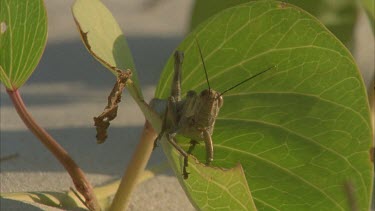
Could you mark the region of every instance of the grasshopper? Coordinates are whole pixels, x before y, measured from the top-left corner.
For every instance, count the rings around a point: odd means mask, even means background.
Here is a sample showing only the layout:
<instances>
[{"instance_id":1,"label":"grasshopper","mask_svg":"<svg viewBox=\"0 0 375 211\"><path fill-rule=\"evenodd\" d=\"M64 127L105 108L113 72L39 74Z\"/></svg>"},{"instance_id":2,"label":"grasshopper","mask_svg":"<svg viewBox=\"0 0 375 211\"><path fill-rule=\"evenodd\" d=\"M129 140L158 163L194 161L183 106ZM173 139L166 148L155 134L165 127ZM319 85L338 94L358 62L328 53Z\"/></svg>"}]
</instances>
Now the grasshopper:
<instances>
[{"instance_id":1,"label":"grasshopper","mask_svg":"<svg viewBox=\"0 0 375 211\"><path fill-rule=\"evenodd\" d=\"M213 160L214 152L212 136L216 119L223 104L223 94L235 88L253 78L273 68L273 66L250 77L221 93L211 89L208 78L208 76L201 49L196 39L196 41L205 73L208 88L198 94L194 91L188 91L185 99L181 99L181 74L184 54L180 51L176 51L174 55L174 74L172 83L171 94L167 101L166 108L164 114L161 132L155 140L155 146L158 139L160 139L165 134L168 141L184 158L183 175L185 180L189 177L186 168L188 165L188 153L177 144L175 137L178 134L188 138L189 138L193 148L196 144L202 141L205 143L206 155L206 165L210 165Z\"/></svg>"}]
</instances>

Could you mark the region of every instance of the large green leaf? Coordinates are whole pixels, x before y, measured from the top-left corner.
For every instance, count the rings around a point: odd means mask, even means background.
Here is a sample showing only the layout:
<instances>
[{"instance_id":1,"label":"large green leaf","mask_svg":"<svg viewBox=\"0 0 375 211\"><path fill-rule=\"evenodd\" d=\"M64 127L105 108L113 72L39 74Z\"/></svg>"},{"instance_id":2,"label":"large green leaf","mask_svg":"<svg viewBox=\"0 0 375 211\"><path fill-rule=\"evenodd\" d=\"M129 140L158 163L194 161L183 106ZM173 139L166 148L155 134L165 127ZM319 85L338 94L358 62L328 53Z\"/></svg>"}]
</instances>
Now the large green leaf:
<instances>
[{"instance_id":1,"label":"large green leaf","mask_svg":"<svg viewBox=\"0 0 375 211\"><path fill-rule=\"evenodd\" d=\"M315 16L345 44L350 46L353 36L353 32L356 21L357 13L356 2L352 0L333 0L329 1L323 0L307 0L303 1L299 0L287 0L288 3L296 5L302 8ZM252 1L255 0L234 0L230 1L224 0L196 0L195 3L192 15L191 24L191 29L195 28L200 23L209 17L224 9L228 8L232 6Z\"/></svg>"},{"instance_id":2,"label":"large green leaf","mask_svg":"<svg viewBox=\"0 0 375 211\"><path fill-rule=\"evenodd\" d=\"M28 79L37 65L40 59L45 47L47 35L47 18L43 0L0 0L0 81L9 89L16 89L22 86Z\"/></svg>"},{"instance_id":3,"label":"large green leaf","mask_svg":"<svg viewBox=\"0 0 375 211\"><path fill-rule=\"evenodd\" d=\"M225 10L210 18L199 26L179 45L178 49L184 51L182 93L192 90L199 92L207 88L203 69L195 39L199 41L207 68L211 87L221 92L246 78L270 67L277 67L224 95L224 105L217 120L213 136L215 154L212 165L216 167L231 168L241 163L256 206L258 210L349 210L348 196L344 189L344 184L350 182L354 187L354 197L360 210L369 210L371 196L373 169L369 154L372 143L372 133L368 103L364 86L357 67L348 50L316 19L301 9L284 3L269 1L258 1L241 5ZM195 205L202 208L200 201L203 193L207 194L207 204L214 208L218 198L209 188L201 189L194 187L204 187L210 178L199 181L191 178L199 177L191 166L187 168L190 173L189 179L180 181ZM168 98L173 72L173 58L171 56L162 74L155 96L159 98ZM192 153L202 162L206 161L204 145L202 142ZM175 170L180 174L181 157L172 159ZM187 150L189 146L188 140L179 138L179 143ZM164 143L167 155L172 154L169 145Z\"/></svg>"},{"instance_id":4,"label":"large green leaf","mask_svg":"<svg viewBox=\"0 0 375 211\"><path fill-rule=\"evenodd\" d=\"M252 197L242 166L238 164L232 168L228 169L216 168L209 168L196 160L196 158L190 156L189 161L189 175L188 180L182 179L183 165L183 159L177 151L163 138L162 143L163 149L166 150L168 159L172 162L173 168L178 176L178 178L189 198L197 209L206 210L242 210L255 211L257 210Z\"/></svg>"},{"instance_id":5,"label":"large green leaf","mask_svg":"<svg viewBox=\"0 0 375 211\"><path fill-rule=\"evenodd\" d=\"M116 75L116 68L123 70L130 69L133 71L133 79L137 85L138 81L132 56L125 37L123 34L121 29L111 13L100 0L76 0L72 8L72 12L83 41L89 52L100 62Z\"/></svg>"}]
</instances>

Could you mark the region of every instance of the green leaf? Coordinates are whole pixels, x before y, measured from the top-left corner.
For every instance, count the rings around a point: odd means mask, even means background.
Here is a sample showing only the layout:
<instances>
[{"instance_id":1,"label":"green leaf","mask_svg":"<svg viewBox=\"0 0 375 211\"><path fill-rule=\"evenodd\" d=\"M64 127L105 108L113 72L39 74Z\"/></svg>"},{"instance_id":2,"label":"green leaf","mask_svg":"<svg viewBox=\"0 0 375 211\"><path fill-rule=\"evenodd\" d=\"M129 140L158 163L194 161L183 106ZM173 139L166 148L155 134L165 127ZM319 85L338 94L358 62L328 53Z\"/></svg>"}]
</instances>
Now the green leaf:
<instances>
[{"instance_id":1,"label":"green leaf","mask_svg":"<svg viewBox=\"0 0 375 211\"><path fill-rule=\"evenodd\" d=\"M358 12L355 1L351 0L340 0L328 1L324 0L314 1L308 1L292 0L287 2L289 3L298 6L310 13L320 20L341 42L350 47L353 41L354 29L357 20Z\"/></svg>"},{"instance_id":2,"label":"green leaf","mask_svg":"<svg viewBox=\"0 0 375 211\"><path fill-rule=\"evenodd\" d=\"M210 17L223 10L237 5L253 1L254 0L233 0L229 1L223 0L207 0L203 1L197 0L194 3L190 24L190 28L191 30L195 29L198 25Z\"/></svg>"},{"instance_id":3,"label":"green leaf","mask_svg":"<svg viewBox=\"0 0 375 211\"><path fill-rule=\"evenodd\" d=\"M354 197L359 210L368 210L372 193L373 166L369 154L372 143L372 133L368 103L364 86L356 64L349 52L317 19L300 9L288 4L270 1L258 1L226 9L199 25L177 48L185 52L182 77L182 92L184 96L190 90L201 91L208 88L195 39L199 41L207 69L211 87L220 92L261 71L273 66L276 67L224 95L224 104L217 119L213 135L214 149L213 167L231 168L241 163L256 206L258 210L349 210L348 195L344 190L344 184L350 182L354 187ZM203 193L207 194L208 204L212 209L217 203L216 193L210 189L201 189L210 178L199 181L191 178L199 177L192 167L189 161L189 179L181 182L193 203L201 208L199 201ZM162 74L155 96L164 99L169 96L173 72L173 58L171 56ZM192 153L201 162L205 161L204 143L200 143ZM181 158L173 160L175 170L181 174ZM186 151L189 147L188 140L179 138L179 143ZM166 154L171 154L167 148Z\"/></svg>"},{"instance_id":4,"label":"green leaf","mask_svg":"<svg viewBox=\"0 0 375 211\"><path fill-rule=\"evenodd\" d=\"M77 26L81 35L82 40L89 52L100 62L117 76L115 69L117 68L123 70L130 69L134 72L132 78L138 85L138 81L132 56L125 37L121 29L111 13L100 0L76 0L72 8L72 12Z\"/></svg>"},{"instance_id":5,"label":"green leaf","mask_svg":"<svg viewBox=\"0 0 375 211\"><path fill-rule=\"evenodd\" d=\"M210 168L197 161L194 157L189 157L189 177L187 181L180 176L178 178L189 198L193 203L194 206L199 210L249 210L257 211L241 165L237 165L230 169ZM162 142L163 149L167 151L168 158L172 163L173 168L177 175L181 175L183 163L183 159L177 151L172 148L167 141L163 139Z\"/></svg>"},{"instance_id":6,"label":"green leaf","mask_svg":"<svg viewBox=\"0 0 375 211\"><path fill-rule=\"evenodd\" d=\"M28 79L37 65L40 59L45 47L47 36L47 21L46 12L43 0L25 0L21 1L11 0L0 0L0 79L7 88L11 90L17 89L23 85Z\"/></svg>"},{"instance_id":7,"label":"green leaf","mask_svg":"<svg viewBox=\"0 0 375 211\"><path fill-rule=\"evenodd\" d=\"M346 45L350 46L353 36L353 32L356 21L357 13L356 2L352 0L338 0L328 1L324 0L312 1L289 0L286 2L293 4L302 8L316 17L332 32ZM248 2L250 2L253 0L234 0L230 1L224 0L206 0L204 1L196 0L195 3L192 15L191 24L191 29L193 29L200 23L220 11L229 7Z\"/></svg>"}]
</instances>

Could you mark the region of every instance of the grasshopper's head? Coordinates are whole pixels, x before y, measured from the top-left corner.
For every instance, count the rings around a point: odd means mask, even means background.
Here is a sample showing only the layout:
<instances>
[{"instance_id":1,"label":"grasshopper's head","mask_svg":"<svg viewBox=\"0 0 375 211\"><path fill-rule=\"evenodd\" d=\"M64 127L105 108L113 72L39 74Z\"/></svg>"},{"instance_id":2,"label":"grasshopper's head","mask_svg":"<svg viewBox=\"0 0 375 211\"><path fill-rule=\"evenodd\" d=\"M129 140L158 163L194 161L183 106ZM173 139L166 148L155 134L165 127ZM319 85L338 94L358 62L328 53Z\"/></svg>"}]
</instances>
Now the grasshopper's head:
<instances>
[{"instance_id":1,"label":"grasshopper's head","mask_svg":"<svg viewBox=\"0 0 375 211\"><path fill-rule=\"evenodd\" d=\"M200 94L199 97L202 102L206 102L204 103L208 106L206 107L214 107L221 108L223 105L223 98L220 93L212 89L205 89L207 90L203 90Z\"/></svg>"},{"instance_id":2,"label":"grasshopper's head","mask_svg":"<svg viewBox=\"0 0 375 211\"><path fill-rule=\"evenodd\" d=\"M212 134L212 132L215 122L217 116L218 116L220 109L223 105L223 99L219 92L214 91L216 90L209 89L205 89L207 90L204 90L199 94L195 113L195 121L198 127L205 128L210 128L210 134Z\"/></svg>"},{"instance_id":3,"label":"grasshopper's head","mask_svg":"<svg viewBox=\"0 0 375 211\"><path fill-rule=\"evenodd\" d=\"M199 96L198 106L195 107L196 111L195 120L199 120L201 127L211 127L211 133L212 135L212 130L215 123L215 120L220 110L223 105L223 99L222 95L227 92L235 88L257 76L273 68L274 66L271 67L254 75L253 75L239 83L220 93L212 89L209 82L208 75L202 52L197 39L196 38L196 43L198 48L204 71L208 88L208 89L202 91Z\"/></svg>"}]
</instances>

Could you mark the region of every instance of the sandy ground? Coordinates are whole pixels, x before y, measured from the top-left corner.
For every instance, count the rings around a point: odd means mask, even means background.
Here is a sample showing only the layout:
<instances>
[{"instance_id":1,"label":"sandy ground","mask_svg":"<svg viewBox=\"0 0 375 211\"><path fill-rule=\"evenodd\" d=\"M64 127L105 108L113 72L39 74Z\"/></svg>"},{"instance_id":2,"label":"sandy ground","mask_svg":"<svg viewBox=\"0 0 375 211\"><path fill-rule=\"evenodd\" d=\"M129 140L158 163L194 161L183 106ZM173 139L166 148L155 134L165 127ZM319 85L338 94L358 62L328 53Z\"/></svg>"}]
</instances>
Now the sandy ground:
<instances>
[{"instance_id":1,"label":"sandy ground","mask_svg":"<svg viewBox=\"0 0 375 211\"><path fill-rule=\"evenodd\" d=\"M25 103L36 120L50 132L69 152L87 174L90 181L95 185L101 185L120 177L130 159L138 140L144 120L141 113L129 96L125 96L120 108L118 118L113 122L109 140L103 145L95 145L95 130L92 125L92 117L102 111L106 101L106 97L114 82L114 77L88 54L81 42L70 13L70 6L74 0L46 1L49 21L49 38L45 53L37 69L28 82L21 90ZM148 10L144 6L147 1L132 0L128 1L108 0L105 3L113 13L123 29L133 53L144 93L147 99L152 99L154 89L165 61L181 40L187 29L192 1L172 1L160 0L160 4ZM70 179L62 167L49 152L44 149L39 142L26 128L14 110L8 97L1 85L1 122L1 156L18 153L20 157L1 163L0 184L0 192L27 191L56 191L67 190L72 184ZM165 172L139 185L133 195L130 210L194 210L174 176ZM366 83L370 84L370 79L374 77L374 39L366 22L366 17L362 15L356 34L356 42L355 55L366 79ZM1 199L1 210L46 210L46 207ZM160 148L153 153L149 166L167 162Z\"/></svg>"}]
</instances>

